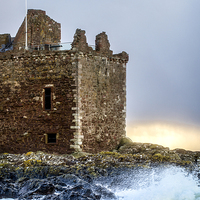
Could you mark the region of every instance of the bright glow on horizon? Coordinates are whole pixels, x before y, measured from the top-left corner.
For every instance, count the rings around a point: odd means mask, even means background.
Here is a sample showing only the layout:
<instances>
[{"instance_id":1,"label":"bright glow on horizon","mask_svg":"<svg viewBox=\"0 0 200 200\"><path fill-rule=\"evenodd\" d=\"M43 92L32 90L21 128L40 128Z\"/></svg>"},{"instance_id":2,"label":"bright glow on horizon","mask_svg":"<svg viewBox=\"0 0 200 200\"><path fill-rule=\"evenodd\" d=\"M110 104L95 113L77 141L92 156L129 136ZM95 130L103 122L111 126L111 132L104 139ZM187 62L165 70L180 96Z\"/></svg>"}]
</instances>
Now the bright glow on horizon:
<instances>
[{"instance_id":1,"label":"bright glow on horizon","mask_svg":"<svg viewBox=\"0 0 200 200\"><path fill-rule=\"evenodd\" d=\"M164 123L160 122L161 123L142 123L134 124L132 125L128 124L126 129L127 131L127 137L131 138L133 142L152 143L161 145L167 147L171 149L180 148L196 151L200 150L200 128L198 127L193 127L181 125L177 125Z\"/></svg>"}]
</instances>

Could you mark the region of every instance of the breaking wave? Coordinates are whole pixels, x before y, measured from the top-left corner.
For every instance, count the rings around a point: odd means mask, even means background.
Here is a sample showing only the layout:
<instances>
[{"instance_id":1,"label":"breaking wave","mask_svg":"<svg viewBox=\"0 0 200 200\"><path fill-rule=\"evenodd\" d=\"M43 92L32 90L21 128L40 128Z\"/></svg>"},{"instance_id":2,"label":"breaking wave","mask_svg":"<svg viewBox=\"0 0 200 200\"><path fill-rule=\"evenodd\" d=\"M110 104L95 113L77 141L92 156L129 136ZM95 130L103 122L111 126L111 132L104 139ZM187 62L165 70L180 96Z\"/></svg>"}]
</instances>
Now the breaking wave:
<instances>
[{"instance_id":1,"label":"breaking wave","mask_svg":"<svg viewBox=\"0 0 200 200\"><path fill-rule=\"evenodd\" d=\"M142 200L200 200L200 187L198 187L199 182L195 176L183 169L174 167L169 168L160 170L161 169L155 169L151 171L138 171L138 174L134 175L132 174L119 184L116 189L112 188L118 198L118 200L135 200L133 199ZM123 187L120 190L120 184Z\"/></svg>"},{"instance_id":2,"label":"breaking wave","mask_svg":"<svg viewBox=\"0 0 200 200\"><path fill-rule=\"evenodd\" d=\"M94 184L99 184L106 188L115 194L117 200L200 200L200 192L199 181L197 177L197 172L192 173L182 168L176 167L170 167L168 168L141 169L125 172L122 172L116 175L116 174L108 178L103 177L97 180L96 180ZM103 200L109 200L105 199L101 198ZM5 200L11 200L10 198Z\"/></svg>"}]
</instances>

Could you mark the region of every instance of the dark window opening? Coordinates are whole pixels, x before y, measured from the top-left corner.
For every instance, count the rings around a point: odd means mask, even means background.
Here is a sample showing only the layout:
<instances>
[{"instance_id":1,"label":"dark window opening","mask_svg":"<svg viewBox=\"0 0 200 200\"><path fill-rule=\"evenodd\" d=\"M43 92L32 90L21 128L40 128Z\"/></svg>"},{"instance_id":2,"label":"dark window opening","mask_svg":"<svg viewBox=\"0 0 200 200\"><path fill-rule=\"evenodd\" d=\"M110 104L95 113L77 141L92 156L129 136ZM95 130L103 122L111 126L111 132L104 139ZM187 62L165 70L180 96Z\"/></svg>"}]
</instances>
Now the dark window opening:
<instances>
[{"instance_id":1,"label":"dark window opening","mask_svg":"<svg viewBox=\"0 0 200 200\"><path fill-rule=\"evenodd\" d=\"M45 88L45 110L51 110L51 88Z\"/></svg>"},{"instance_id":2,"label":"dark window opening","mask_svg":"<svg viewBox=\"0 0 200 200\"><path fill-rule=\"evenodd\" d=\"M48 134L47 137L48 135L47 142L48 143L56 143L56 134Z\"/></svg>"},{"instance_id":3,"label":"dark window opening","mask_svg":"<svg viewBox=\"0 0 200 200\"><path fill-rule=\"evenodd\" d=\"M105 74L107 77L107 67L105 70Z\"/></svg>"}]
</instances>

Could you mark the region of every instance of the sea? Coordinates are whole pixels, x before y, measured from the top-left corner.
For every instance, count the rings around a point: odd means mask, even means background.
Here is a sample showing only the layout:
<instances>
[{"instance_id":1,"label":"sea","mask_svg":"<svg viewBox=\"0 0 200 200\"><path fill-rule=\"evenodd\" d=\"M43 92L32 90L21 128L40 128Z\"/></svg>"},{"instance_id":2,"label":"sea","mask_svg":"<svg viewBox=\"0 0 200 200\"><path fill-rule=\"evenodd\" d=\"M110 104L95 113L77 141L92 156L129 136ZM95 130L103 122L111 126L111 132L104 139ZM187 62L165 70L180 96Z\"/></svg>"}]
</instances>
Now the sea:
<instances>
[{"instance_id":1,"label":"sea","mask_svg":"<svg viewBox=\"0 0 200 200\"><path fill-rule=\"evenodd\" d=\"M139 179L134 181L136 184L132 183L129 189L125 189L121 190L118 188L115 193L119 200L200 200L200 188L199 181L197 177L180 168L173 167L162 170L157 173L157 171L153 171L149 174L143 174L143 176L139 175Z\"/></svg>"},{"instance_id":2,"label":"sea","mask_svg":"<svg viewBox=\"0 0 200 200\"><path fill-rule=\"evenodd\" d=\"M198 179L197 174L189 172L187 170L177 167L168 167L170 168L147 170L141 170L135 171L131 173L126 174L122 174L117 177L112 177L112 180L97 180L95 184L100 184L107 188L111 191L114 192L118 200L200 200L200 184ZM2 200L13 200L15 199L8 198Z\"/></svg>"}]
</instances>

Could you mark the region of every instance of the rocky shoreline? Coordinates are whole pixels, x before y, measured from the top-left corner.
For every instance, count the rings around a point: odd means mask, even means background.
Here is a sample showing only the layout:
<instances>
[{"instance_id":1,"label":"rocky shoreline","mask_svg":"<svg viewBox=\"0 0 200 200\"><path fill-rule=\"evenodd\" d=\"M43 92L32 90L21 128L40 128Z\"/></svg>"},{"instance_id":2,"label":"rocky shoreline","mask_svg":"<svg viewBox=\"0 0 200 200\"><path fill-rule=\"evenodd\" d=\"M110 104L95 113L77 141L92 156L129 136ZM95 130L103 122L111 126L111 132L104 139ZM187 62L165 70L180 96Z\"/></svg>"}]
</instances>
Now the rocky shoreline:
<instances>
[{"instance_id":1,"label":"rocky shoreline","mask_svg":"<svg viewBox=\"0 0 200 200\"><path fill-rule=\"evenodd\" d=\"M187 151L183 149L170 150L169 148L154 144L146 143L135 143L127 138L124 138L116 149L111 152L101 152L97 154L79 153L75 153L71 155L62 155L50 154L42 152L29 152L25 154L10 154L6 153L0 154L0 198L17 198L22 200L29 199L49 199L53 200L62 199L117 199L114 193L109 190L104 186L97 184L106 180L110 182L111 185L127 174L131 171L136 171L141 169L150 170L153 168L166 168L170 166L177 166L186 169L189 173L195 171L196 176L199 177L200 152Z\"/></svg>"}]
</instances>

